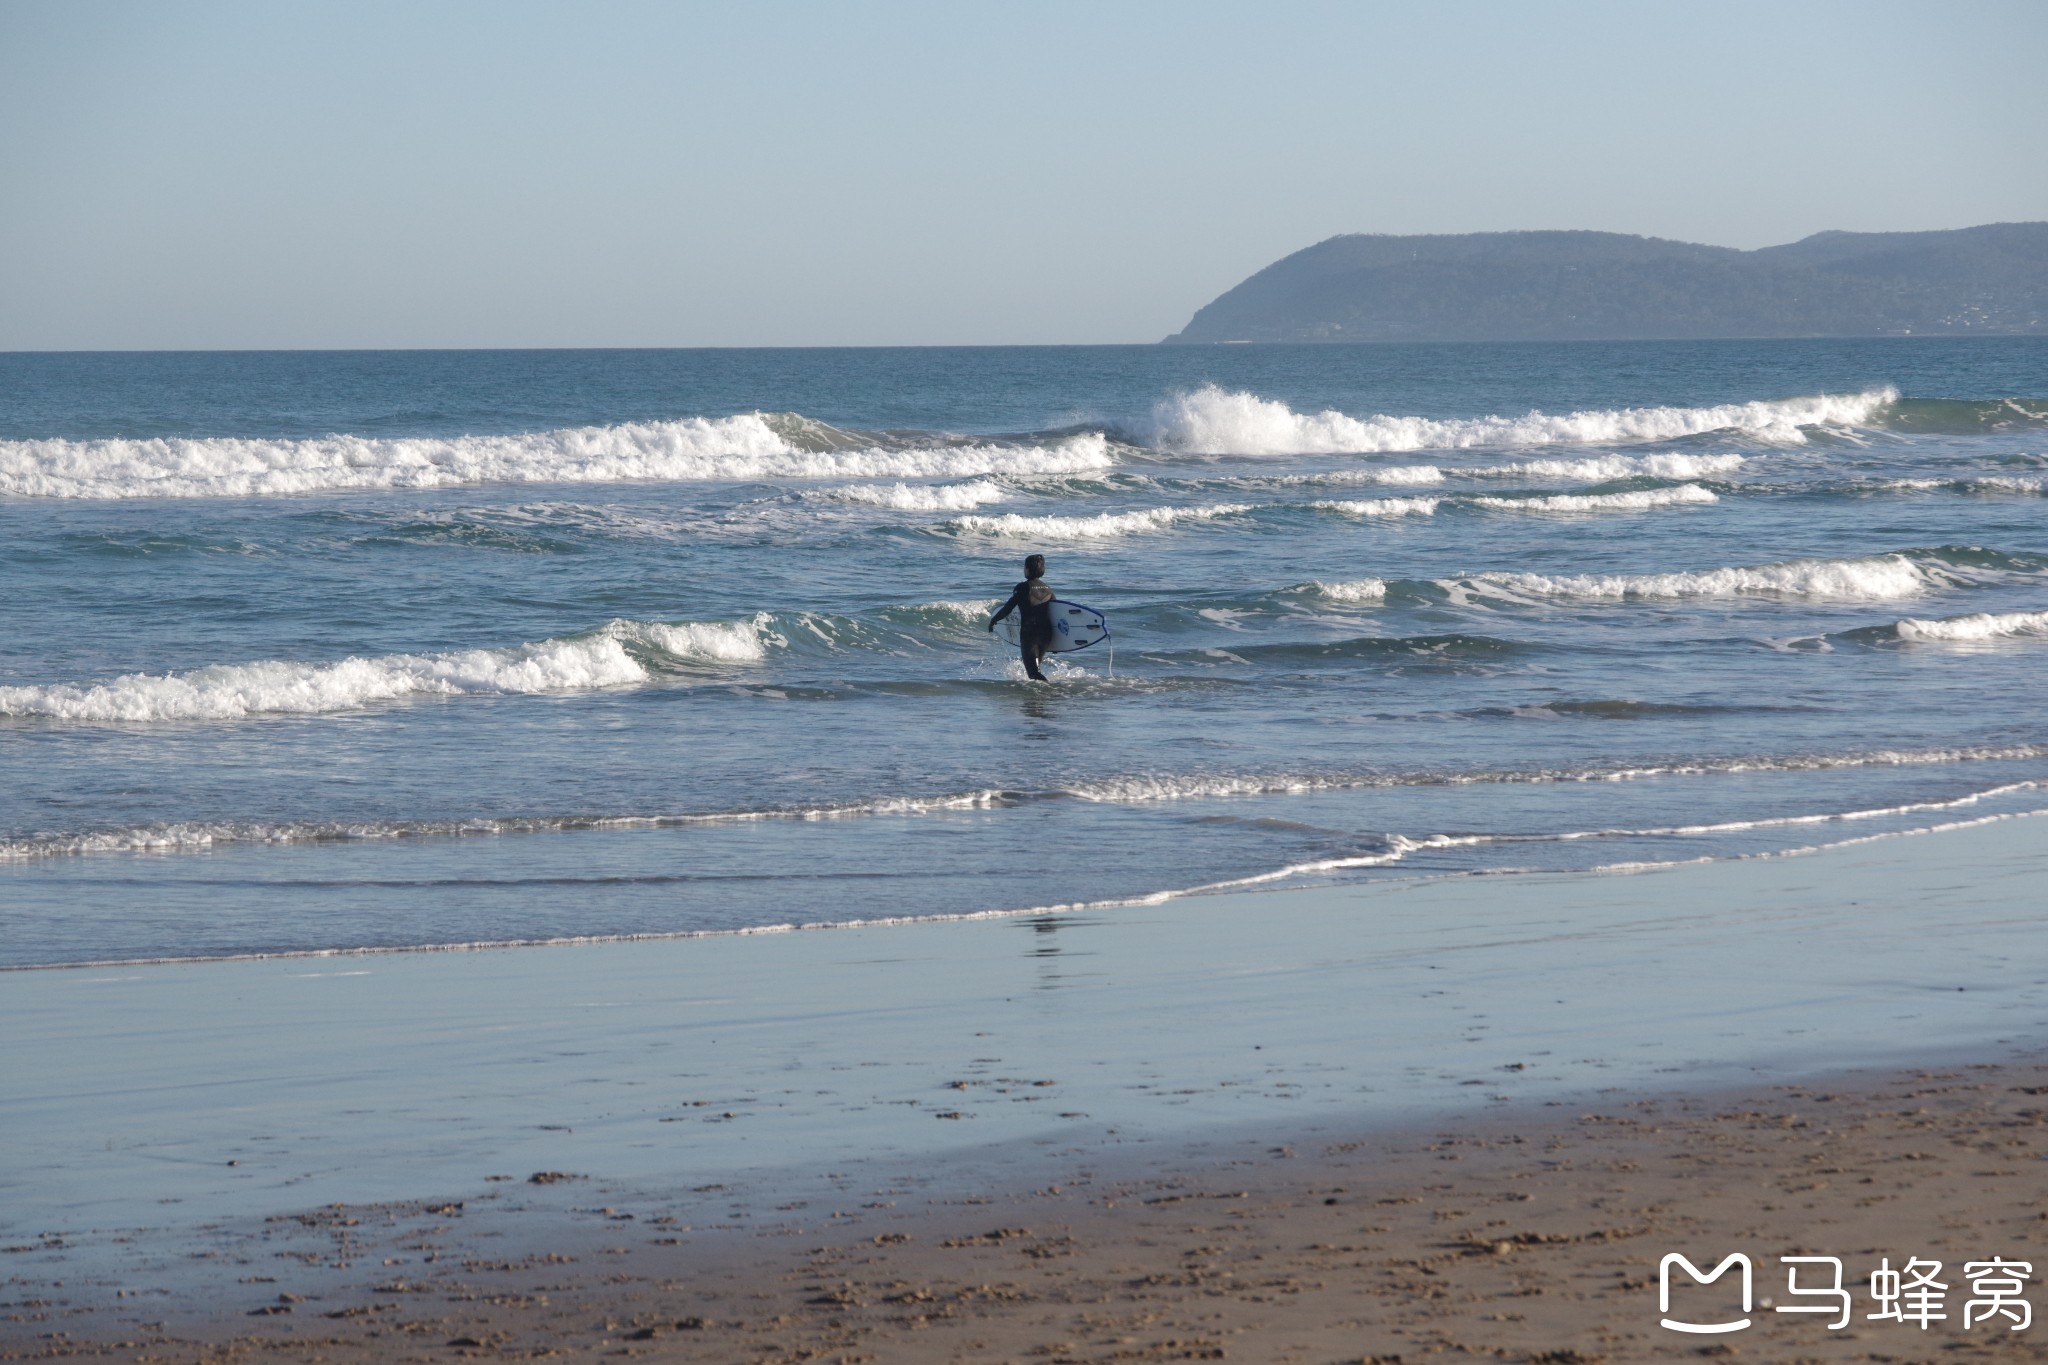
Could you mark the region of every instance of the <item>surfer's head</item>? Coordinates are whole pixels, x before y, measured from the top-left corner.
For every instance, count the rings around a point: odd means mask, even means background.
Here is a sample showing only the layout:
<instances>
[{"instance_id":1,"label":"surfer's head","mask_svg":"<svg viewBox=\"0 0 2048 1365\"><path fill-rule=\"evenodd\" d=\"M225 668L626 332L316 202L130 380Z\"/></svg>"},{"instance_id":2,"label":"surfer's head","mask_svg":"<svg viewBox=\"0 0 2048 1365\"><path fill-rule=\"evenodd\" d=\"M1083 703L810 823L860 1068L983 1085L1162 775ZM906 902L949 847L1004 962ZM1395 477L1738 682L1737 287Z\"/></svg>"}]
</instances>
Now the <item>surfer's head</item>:
<instances>
[{"instance_id":1,"label":"surfer's head","mask_svg":"<svg viewBox=\"0 0 2048 1365\"><path fill-rule=\"evenodd\" d=\"M1028 580L1043 577L1045 569L1045 557L1041 554L1031 554L1024 560L1024 570Z\"/></svg>"}]
</instances>

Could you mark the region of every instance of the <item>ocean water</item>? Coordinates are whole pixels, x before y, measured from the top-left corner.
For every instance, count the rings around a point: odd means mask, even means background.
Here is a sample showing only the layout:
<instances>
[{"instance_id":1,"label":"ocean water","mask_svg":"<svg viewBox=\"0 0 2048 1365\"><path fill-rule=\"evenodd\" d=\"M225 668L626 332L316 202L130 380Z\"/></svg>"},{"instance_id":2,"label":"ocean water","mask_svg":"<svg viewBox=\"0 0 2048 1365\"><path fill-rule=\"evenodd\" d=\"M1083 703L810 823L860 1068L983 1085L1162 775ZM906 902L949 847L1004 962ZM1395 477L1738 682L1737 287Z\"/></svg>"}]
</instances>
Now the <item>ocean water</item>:
<instances>
[{"instance_id":1,"label":"ocean water","mask_svg":"<svg viewBox=\"0 0 2048 1365\"><path fill-rule=\"evenodd\" d=\"M565 352L0 355L0 966L730 932L1128 901L1223 885L1605 866L1775 852L2048 807L2048 338L1440 346ZM1110 613L1115 647L1062 657L1036 686L983 626L1034 550L1060 595Z\"/></svg>"}]
</instances>

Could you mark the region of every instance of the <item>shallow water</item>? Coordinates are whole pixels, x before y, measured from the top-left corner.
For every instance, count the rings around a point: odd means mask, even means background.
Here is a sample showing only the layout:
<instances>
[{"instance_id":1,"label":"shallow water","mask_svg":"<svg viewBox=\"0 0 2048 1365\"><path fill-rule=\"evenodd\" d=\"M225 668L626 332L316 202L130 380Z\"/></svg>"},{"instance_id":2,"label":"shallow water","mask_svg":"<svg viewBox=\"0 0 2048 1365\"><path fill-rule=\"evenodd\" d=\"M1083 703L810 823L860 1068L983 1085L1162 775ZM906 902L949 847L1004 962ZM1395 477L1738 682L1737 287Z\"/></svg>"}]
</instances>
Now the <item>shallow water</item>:
<instances>
[{"instance_id":1,"label":"shallow water","mask_svg":"<svg viewBox=\"0 0 2048 1365\"><path fill-rule=\"evenodd\" d=\"M0 356L0 909L0 962L13 965L740 929L1112 901L1283 873L1320 879L1731 856L2045 805L2048 616L2048 340L1994 339L1583 345ZM1062 595L1110 612L1117 648L1072 655L1036 688L981 627L1033 549Z\"/></svg>"}]
</instances>

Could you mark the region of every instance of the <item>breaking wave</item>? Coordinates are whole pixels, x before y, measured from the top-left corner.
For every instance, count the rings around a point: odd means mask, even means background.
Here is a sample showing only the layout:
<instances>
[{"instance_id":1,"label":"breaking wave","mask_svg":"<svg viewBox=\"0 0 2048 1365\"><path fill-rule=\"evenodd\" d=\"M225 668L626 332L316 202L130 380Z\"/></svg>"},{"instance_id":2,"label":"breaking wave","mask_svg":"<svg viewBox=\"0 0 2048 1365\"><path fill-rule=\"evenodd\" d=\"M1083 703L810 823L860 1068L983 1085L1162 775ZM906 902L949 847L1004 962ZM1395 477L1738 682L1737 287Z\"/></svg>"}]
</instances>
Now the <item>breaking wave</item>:
<instances>
[{"instance_id":1,"label":"breaking wave","mask_svg":"<svg viewBox=\"0 0 2048 1365\"><path fill-rule=\"evenodd\" d=\"M1658 507L1711 504L1719 501L1717 494L1697 484L1683 484L1675 487L1604 493L1537 495L1519 497L1483 496L1449 498L1389 498L1354 500L1318 500L1309 504L1312 508L1354 516L1385 517L1435 514L1441 505L1450 504L1504 511L1575 513L1646 510Z\"/></svg>"},{"instance_id":2,"label":"breaking wave","mask_svg":"<svg viewBox=\"0 0 2048 1365\"><path fill-rule=\"evenodd\" d=\"M892 608L884 612L884 616L900 616L917 622L934 624L942 628L955 628L970 624L979 628L989 615L1001 605L1004 599L997 596L979 599L957 600L944 600L912 606Z\"/></svg>"},{"instance_id":3,"label":"breaking wave","mask_svg":"<svg viewBox=\"0 0 2048 1365\"><path fill-rule=\"evenodd\" d=\"M901 604L851 616L763 612L741 620L682 622L615 620L588 632L497 648L349 657L334 661L262 660L162 673L132 673L104 681L0 686L0 718L123 723L232 720L256 716L329 714L410 698L565 693L644 685L668 676L827 651L919 652L977 638L999 598ZM1815 559L1659 573L1546 575L1498 570L1439 580L1397 579L1314 580L1243 599L1245 609L1299 611L1313 602L1331 606L1469 604L1761 598L1829 602L1899 601L1947 590L2030 579L2048 567L2042 558L1953 546L1841 559ZM1466 658L1536 647L1486 636L1449 634L1331 640L1239 639L1229 649L1153 647L1147 658L1288 662L1394 653ZM969 517L950 524L961 532L1054 541L1112 537L1259 509L1233 504L1077 517ZM1900 620L1847 633L1865 641L1965 642L2048 636L2048 611ZM1317 504L1345 509L1434 500L1385 500L1355 504Z\"/></svg>"},{"instance_id":4,"label":"breaking wave","mask_svg":"<svg viewBox=\"0 0 2048 1365\"><path fill-rule=\"evenodd\" d=\"M1865 426L1900 398L1892 388L1847 395L1822 395L1704 407L1657 407L1452 419L1381 415L1357 418L1332 410L1300 414L1285 403L1210 385L1160 401L1145 432L1151 444L1167 450L1210 455L1268 455L1402 452L1432 449L1617 444L1664 440L1728 429L1777 444L1803 444L1807 428Z\"/></svg>"},{"instance_id":5,"label":"breaking wave","mask_svg":"<svg viewBox=\"0 0 2048 1365\"><path fill-rule=\"evenodd\" d=\"M913 479L1055 476L1100 471L1118 464L1118 446L1105 431L1073 428L1016 437L974 438L935 433L843 430L797 413L755 413L491 435L369 437L344 434L294 439L226 436L0 440L0 495L87 499L280 496L333 490L430 489L472 485L728 480ZM1697 407L1647 407L1453 418L1296 411L1281 401L1209 385L1163 399L1127 436L1165 455L1373 454L1436 450L1648 443L1722 431L1779 445L1802 445L1816 429L1997 430L2048 425L2041 400L1901 400L1895 388ZM1540 459L1464 468L1425 464L1293 476L1283 482L1433 485L1449 478L1531 477L1601 481L1642 476L1686 481L1728 473L1745 462L1740 455L1671 453ZM910 510L958 510L994 496L906 484L845 492L841 500ZM2039 491L2025 480L1979 479L1964 491Z\"/></svg>"},{"instance_id":6,"label":"breaking wave","mask_svg":"<svg viewBox=\"0 0 2048 1365\"><path fill-rule=\"evenodd\" d=\"M890 485L857 484L819 491L811 495L815 499L909 511L950 511L970 509L1011 496L1008 490L988 479L968 483L948 485L911 485L900 482Z\"/></svg>"},{"instance_id":7,"label":"breaking wave","mask_svg":"<svg viewBox=\"0 0 2048 1365\"><path fill-rule=\"evenodd\" d=\"M1450 479L1513 477L1601 482L1640 477L1680 480L1705 478L1736 472L1747 462L1747 457L1729 454L1700 455L1660 454L1640 457L1607 456L1572 459L1538 459L1479 466L1408 465L1366 469L1351 469L1249 480L1243 482L1292 485L1376 484L1418 486L1438 484Z\"/></svg>"},{"instance_id":8,"label":"breaking wave","mask_svg":"<svg viewBox=\"0 0 2048 1365\"><path fill-rule=\"evenodd\" d=\"M1519 461L1497 466L1458 468L1447 472L1474 477L1508 476L1569 479L1599 482L1631 477L1646 477L1679 480L1696 479L1734 472L1746 464L1746 457L1732 454L1691 455L1685 454L1657 454L1640 457L1608 456L1577 459L1543 459Z\"/></svg>"},{"instance_id":9,"label":"breaking wave","mask_svg":"<svg viewBox=\"0 0 2048 1365\"><path fill-rule=\"evenodd\" d=\"M958 534L1056 542L1111 538L1165 530L1184 523L1203 522L1250 513L1295 511L1303 504L1220 503L1192 506L1166 506L1083 516L1038 516L1013 513L965 516L946 523L943 529ZM1387 498L1352 500L1318 500L1305 504L1308 509L1356 517L1432 516L1445 504L1518 512L1579 513L1646 510L1666 506L1710 504L1718 501L1717 495L1697 484L1686 484L1675 487L1610 493L1539 495L1521 497Z\"/></svg>"},{"instance_id":10,"label":"breaking wave","mask_svg":"<svg viewBox=\"0 0 2048 1365\"><path fill-rule=\"evenodd\" d=\"M748 414L505 435L375 438L340 435L314 439L188 438L0 441L0 494L57 498L260 497L346 489L433 489L460 485L774 479L971 477L993 474L1059 474L1101 469L1115 463L1106 437L1092 433L1073 434L1035 445L967 443L894 446L790 414Z\"/></svg>"},{"instance_id":11,"label":"breaking wave","mask_svg":"<svg viewBox=\"0 0 2048 1365\"><path fill-rule=\"evenodd\" d=\"M1314 581L1304 586L1309 593L1324 600L1342 604L1350 604L1385 601L1388 586L1384 580L1375 578L1361 580L1333 582Z\"/></svg>"},{"instance_id":12,"label":"breaking wave","mask_svg":"<svg viewBox=\"0 0 2048 1365\"><path fill-rule=\"evenodd\" d=\"M1313 508L1353 516L1376 517L1422 516L1433 515L1442 500L1434 498L1383 498L1359 500L1319 500L1308 504Z\"/></svg>"},{"instance_id":13,"label":"breaking wave","mask_svg":"<svg viewBox=\"0 0 2048 1365\"><path fill-rule=\"evenodd\" d=\"M1896 623L1895 630L1900 640L1928 642L1975 642L2028 637L2048 637L2048 611L2040 612L1982 613L1947 618L1927 619L1906 618Z\"/></svg>"},{"instance_id":14,"label":"breaking wave","mask_svg":"<svg viewBox=\"0 0 2048 1365\"><path fill-rule=\"evenodd\" d=\"M1063 541L1108 538L1165 529L1181 522L1211 520L1255 510L1248 504L1216 504L1193 507L1161 507L1125 512L1072 517L1007 514L995 516L966 516L947 523L947 528L957 533L1032 540Z\"/></svg>"},{"instance_id":15,"label":"breaking wave","mask_svg":"<svg viewBox=\"0 0 2048 1365\"><path fill-rule=\"evenodd\" d=\"M658 667L758 662L771 645L785 644L764 615L750 621L668 623L616 620L587 635L546 640L507 648L349 658L328 663L275 660L211 666L180 673L125 675L103 683L0 687L0 716L107 722L226 720L266 714L326 714L409 697L575 692L645 683Z\"/></svg>"},{"instance_id":16,"label":"breaking wave","mask_svg":"<svg viewBox=\"0 0 2048 1365\"><path fill-rule=\"evenodd\" d=\"M1487 572L1438 584L1454 594L1516 599L1555 598L1605 600L1768 597L1826 601L1879 601L1913 597L1929 591L1964 585L1973 580L1950 561L1936 554L1894 553L1851 559L1801 559L1761 565L1651 574L1575 575L1554 576L1515 572Z\"/></svg>"},{"instance_id":17,"label":"breaking wave","mask_svg":"<svg viewBox=\"0 0 2048 1365\"><path fill-rule=\"evenodd\" d=\"M1719 500L1715 493L1697 484L1682 484L1675 487L1597 494L1561 494L1518 498L1496 497L1475 497L1470 500L1473 505L1503 510L1578 513L1583 512L1644 510L1656 507L1711 504Z\"/></svg>"}]
</instances>

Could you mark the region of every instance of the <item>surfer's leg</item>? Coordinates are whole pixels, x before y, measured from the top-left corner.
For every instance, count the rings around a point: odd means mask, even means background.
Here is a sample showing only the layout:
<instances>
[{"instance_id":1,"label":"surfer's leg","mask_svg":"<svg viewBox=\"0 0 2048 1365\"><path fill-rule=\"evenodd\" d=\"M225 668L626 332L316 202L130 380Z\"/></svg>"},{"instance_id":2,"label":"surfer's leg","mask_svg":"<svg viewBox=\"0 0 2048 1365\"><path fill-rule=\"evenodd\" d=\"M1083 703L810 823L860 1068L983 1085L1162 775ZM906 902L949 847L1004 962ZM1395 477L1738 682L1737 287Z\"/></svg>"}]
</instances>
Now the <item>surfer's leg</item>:
<instances>
[{"instance_id":1,"label":"surfer's leg","mask_svg":"<svg viewBox=\"0 0 2048 1365\"><path fill-rule=\"evenodd\" d=\"M1046 681L1040 665L1045 650L1046 642L1043 638L1031 633L1020 631L1020 655L1027 675L1031 680Z\"/></svg>"}]
</instances>

